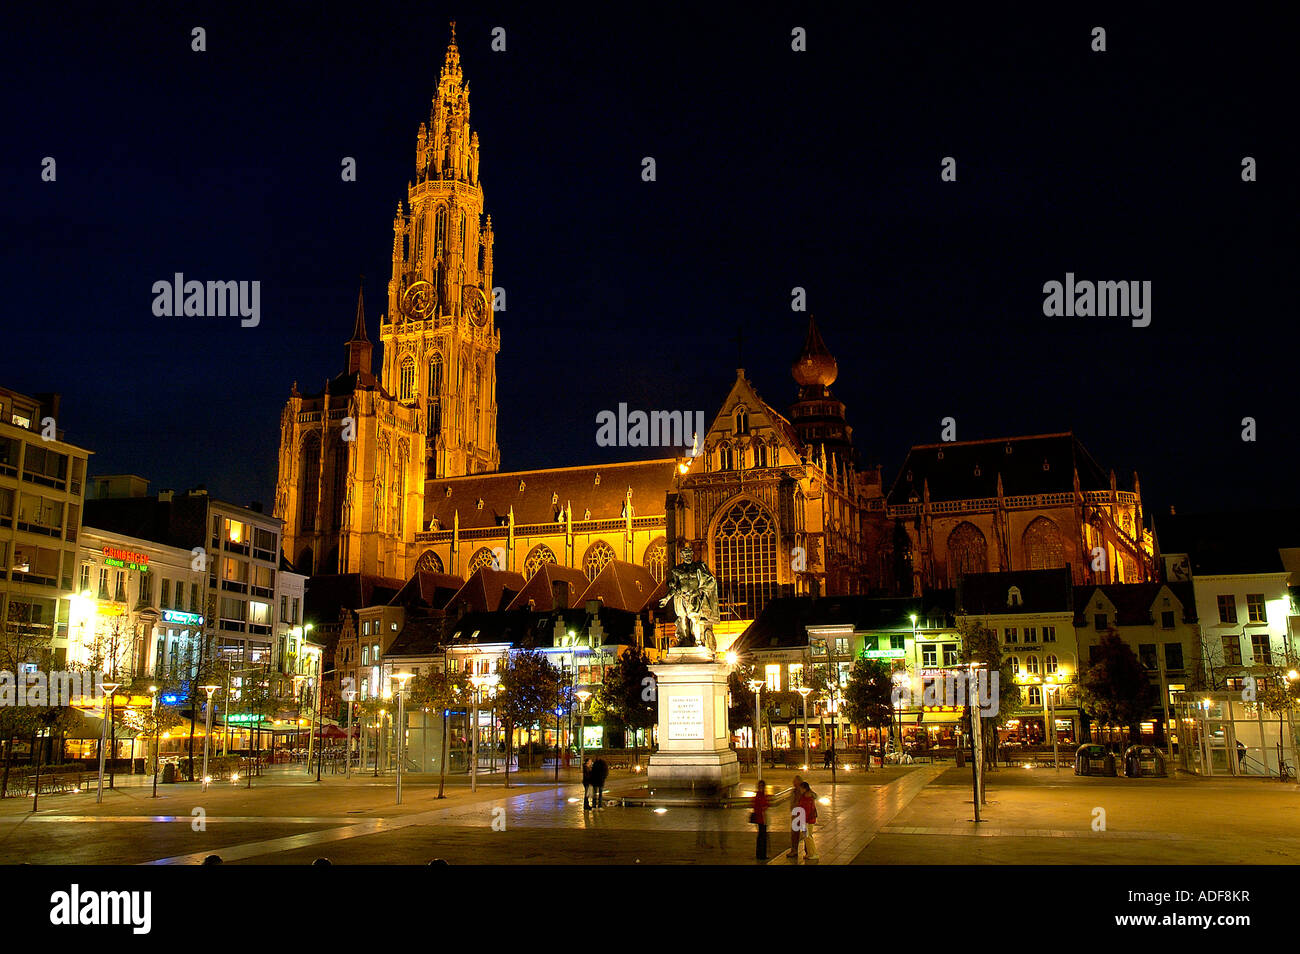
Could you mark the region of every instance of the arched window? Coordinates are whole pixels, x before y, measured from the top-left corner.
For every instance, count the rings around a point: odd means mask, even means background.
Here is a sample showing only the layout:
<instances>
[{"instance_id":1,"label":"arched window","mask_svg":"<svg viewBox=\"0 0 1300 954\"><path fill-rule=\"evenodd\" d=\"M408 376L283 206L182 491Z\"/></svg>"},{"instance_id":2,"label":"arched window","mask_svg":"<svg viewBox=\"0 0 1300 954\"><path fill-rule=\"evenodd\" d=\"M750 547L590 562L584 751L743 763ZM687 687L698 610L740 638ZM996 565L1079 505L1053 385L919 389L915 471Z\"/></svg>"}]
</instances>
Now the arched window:
<instances>
[{"instance_id":1,"label":"arched window","mask_svg":"<svg viewBox=\"0 0 1300 954\"><path fill-rule=\"evenodd\" d=\"M1013 675L1018 675L1022 672L1019 657L1013 655L1008 658L1008 661L1012 669Z\"/></svg>"},{"instance_id":2,"label":"arched window","mask_svg":"<svg viewBox=\"0 0 1300 954\"><path fill-rule=\"evenodd\" d=\"M732 505L718 523L714 540L720 600L728 601L739 618L754 619L777 593L777 535L775 521L769 513L755 501L741 500Z\"/></svg>"},{"instance_id":3,"label":"arched window","mask_svg":"<svg viewBox=\"0 0 1300 954\"><path fill-rule=\"evenodd\" d=\"M583 566L584 572L589 580L594 579L604 567L617 558L612 546L602 540L598 540L589 547L584 555Z\"/></svg>"},{"instance_id":4,"label":"arched window","mask_svg":"<svg viewBox=\"0 0 1300 954\"><path fill-rule=\"evenodd\" d=\"M719 470L726 471L735 469L733 450L730 445L724 444L719 448Z\"/></svg>"},{"instance_id":5,"label":"arched window","mask_svg":"<svg viewBox=\"0 0 1300 954\"><path fill-rule=\"evenodd\" d=\"M768 466L768 450L766 445L760 442L754 445L754 466L757 468L764 468Z\"/></svg>"},{"instance_id":6,"label":"arched window","mask_svg":"<svg viewBox=\"0 0 1300 954\"><path fill-rule=\"evenodd\" d=\"M950 583L954 583L962 576L972 573L982 573L987 571L987 542L982 532L970 522L963 521L949 534L947 545L949 576Z\"/></svg>"},{"instance_id":7,"label":"arched window","mask_svg":"<svg viewBox=\"0 0 1300 954\"><path fill-rule=\"evenodd\" d=\"M1035 685L1028 688L1027 698L1029 707L1040 707L1042 704L1041 689Z\"/></svg>"},{"instance_id":8,"label":"arched window","mask_svg":"<svg viewBox=\"0 0 1300 954\"><path fill-rule=\"evenodd\" d=\"M476 445L481 444L480 412L483 381L483 367L478 367L475 373L470 426L471 440Z\"/></svg>"},{"instance_id":9,"label":"arched window","mask_svg":"<svg viewBox=\"0 0 1300 954\"><path fill-rule=\"evenodd\" d=\"M740 435L748 434L747 410L742 406L736 409L734 418L735 426L735 434Z\"/></svg>"},{"instance_id":10,"label":"arched window","mask_svg":"<svg viewBox=\"0 0 1300 954\"><path fill-rule=\"evenodd\" d=\"M486 547L480 547L473 555L470 560L466 571L471 574L481 568L496 569L503 569L497 565L497 558L493 551Z\"/></svg>"},{"instance_id":11,"label":"arched window","mask_svg":"<svg viewBox=\"0 0 1300 954\"><path fill-rule=\"evenodd\" d=\"M662 583L666 575L667 559L667 548L665 539L661 538L651 543L646 550L643 559L643 564L657 583Z\"/></svg>"},{"instance_id":12,"label":"arched window","mask_svg":"<svg viewBox=\"0 0 1300 954\"><path fill-rule=\"evenodd\" d=\"M331 444L333 463L331 483L331 503L328 526L332 528L341 528L343 508L346 491L346 483L348 443L336 438Z\"/></svg>"},{"instance_id":13,"label":"arched window","mask_svg":"<svg viewBox=\"0 0 1300 954\"><path fill-rule=\"evenodd\" d=\"M1026 568L1031 570L1059 568L1065 566L1065 547L1059 527L1052 520L1040 516L1030 523L1023 535Z\"/></svg>"},{"instance_id":14,"label":"arched window","mask_svg":"<svg viewBox=\"0 0 1300 954\"><path fill-rule=\"evenodd\" d=\"M415 381L415 365L412 357L408 356L401 363L400 368L399 399L403 401L410 401L413 396Z\"/></svg>"},{"instance_id":15,"label":"arched window","mask_svg":"<svg viewBox=\"0 0 1300 954\"><path fill-rule=\"evenodd\" d=\"M546 564L553 564L558 563L555 554L548 546L538 544L526 556L524 564L524 577L529 579Z\"/></svg>"},{"instance_id":16,"label":"arched window","mask_svg":"<svg viewBox=\"0 0 1300 954\"><path fill-rule=\"evenodd\" d=\"M315 434L309 434L303 441L300 459L301 469L300 532L311 533L316 531L316 515L318 506L321 450L319 439Z\"/></svg>"},{"instance_id":17,"label":"arched window","mask_svg":"<svg viewBox=\"0 0 1300 954\"><path fill-rule=\"evenodd\" d=\"M425 220L423 216L419 216L416 220L414 225L415 245L415 258L417 262L422 259L424 252L424 235L426 224Z\"/></svg>"},{"instance_id":18,"label":"arched window","mask_svg":"<svg viewBox=\"0 0 1300 954\"><path fill-rule=\"evenodd\" d=\"M435 400L441 396L442 388L444 361L440 352L434 352L429 361L428 371L427 396Z\"/></svg>"},{"instance_id":19,"label":"arched window","mask_svg":"<svg viewBox=\"0 0 1300 954\"><path fill-rule=\"evenodd\" d=\"M446 248L447 226L447 210L445 206L441 206L436 210L435 221L435 246L436 250L440 251Z\"/></svg>"},{"instance_id":20,"label":"arched window","mask_svg":"<svg viewBox=\"0 0 1300 954\"><path fill-rule=\"evenodd\" d=\"M444 572L444 566L442 560L434 550L425 550L418 559L415 566L415 571L431 572L440 573Z\"/></svg>"},{"instance_id":21,"label":"arched window","mask_svg":"<svg viewBox=\"0 0 1300 954\"><path fill-rule=\"evenodd\" d=\"M1044 660L1044 674L1049 675L1054 675L1058 672L1059 664L1058 656L1048 654Z\"/></svg>"},{"instance_id":22,"label":"arched window","mask_svg":"<svg viewBox=\"0 0 1300 954\"><path fill-rule=\"evenodd\" d=\"M463 211L460 213L459 232L459 246L462 250L465 248L466 232L466 217Z\"/></svg>"},{"instance_id":23,"label":"arched window","mask_svg":"<svg viewBox=\"0 0 1300 954\"><path fill-rule=\"evenodd\" d=\"M1039 674L1040 669L1038 656L1031 655L1026 658L1025 672L1029 675L1033 676Z\"/></svg>"}]
</instances>

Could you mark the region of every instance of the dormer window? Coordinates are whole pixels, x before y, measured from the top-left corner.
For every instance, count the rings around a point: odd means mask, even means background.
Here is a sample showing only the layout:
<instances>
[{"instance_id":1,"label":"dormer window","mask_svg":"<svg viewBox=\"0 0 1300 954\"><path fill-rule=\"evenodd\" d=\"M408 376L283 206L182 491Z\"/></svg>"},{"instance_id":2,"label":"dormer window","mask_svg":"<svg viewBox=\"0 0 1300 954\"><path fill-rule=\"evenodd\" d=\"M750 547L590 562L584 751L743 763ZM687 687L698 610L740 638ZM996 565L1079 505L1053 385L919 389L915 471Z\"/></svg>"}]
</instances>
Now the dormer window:
<instances>
[{"instance_id":1,"label":"dormer window","mask_svg":"<svg viewBox=\"0 0 1300 954\"><path fill-rule=\"evenodd\" d=\"M1007 607L1020 606L1024 603L1021 591L1018 586L1013 586L1008 589L1007 603Z\"/></svg>"},{"instance_id":2,"label":"dormer window","mask_svg":"<svg viewBox=\"0 0 1300 954\"><path fill-rule=\"evenodd\" d=\"M478 498L477 502L476 509L482 510L484 506L484 502L483 498Z\"/></svg>"}]
</instances>

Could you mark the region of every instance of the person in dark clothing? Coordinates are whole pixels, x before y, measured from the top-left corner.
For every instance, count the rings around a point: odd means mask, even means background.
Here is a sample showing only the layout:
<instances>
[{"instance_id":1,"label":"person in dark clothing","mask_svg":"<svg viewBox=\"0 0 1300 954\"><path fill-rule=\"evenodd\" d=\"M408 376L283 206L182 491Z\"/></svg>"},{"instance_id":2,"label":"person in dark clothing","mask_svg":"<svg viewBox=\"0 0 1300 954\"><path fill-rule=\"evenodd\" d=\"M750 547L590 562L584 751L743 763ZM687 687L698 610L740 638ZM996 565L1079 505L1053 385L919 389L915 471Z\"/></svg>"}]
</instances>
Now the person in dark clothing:
<instances>
[{"instance_id":1,"label":"person in dark clothing","mask_svg":"<svg viewBox=\"0 0 1300 954\"><path fill-rule=\"evenodd\" d=\"M825 750L823 768L834 768L836 763L836 752L835 747L833 744Z\"/></svg>"},{"instance_id":2,"label":"person in dark clothing","mask_svg":"<svg viewBox=\"0 0 1300 954\"><path fill-rule=\"evenodd\" d=\"M767 851L768 845L767 818L767 811L769 802L766 783L760 779L758 783L753 802L753 807L750 821L757 825L756 859L763 862L768 859Z\"/></svg>"},{"instance_id":3,"label":"person in dark clothing","mask_svg":"<svg viewBox=\"0 0 1300 954\"><path fill-rule=\"evenodd\" d=\"M583 803L584 811L591 810L592 779L592 775L593 759L587 758L583 764L582 773L582 781L584 792Z\"/></svg>"},{"instance_id":4,"label":"person in dark clothing","mask_svg":"<svg viewBox=\"0 0 1300 954\"><path fill-rule=\"evenodd\" d=\"M591 778L594 791L593 796L594 807L603 809L604 786L608 776L608 765L602 758L598 757L592 763Z\"/></svg>"}]
</instances>

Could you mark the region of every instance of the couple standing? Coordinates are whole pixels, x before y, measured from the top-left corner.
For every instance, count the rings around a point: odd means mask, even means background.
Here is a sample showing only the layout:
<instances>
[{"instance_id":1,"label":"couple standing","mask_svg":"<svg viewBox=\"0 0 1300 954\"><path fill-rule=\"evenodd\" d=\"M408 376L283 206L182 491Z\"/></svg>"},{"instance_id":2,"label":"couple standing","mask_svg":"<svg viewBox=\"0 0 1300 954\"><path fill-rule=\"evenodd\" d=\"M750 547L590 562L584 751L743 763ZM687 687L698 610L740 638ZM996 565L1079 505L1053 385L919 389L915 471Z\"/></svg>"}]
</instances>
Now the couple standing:
<instances>
[{"instance_id":1,"label":"couple standing","mask_svg":"<svg viewBox=\"0 0 1300 954\"><path fill-rule=\"evenodd\" d=\"M817 803L815 795L808 784L796 775L792 784L791 837L791 847L787 857L794 863L798 863L799 849L802 841L806 861L817 861L818 857L811 827L817 820ZM768 843L767 816L769 801L766 783L759 779L749 820L757 826L756 859L762 861L768 860Z\"/></svg>"},{"instance_id":2,"label":"couple standing","mask_svg":"<svg viewBox=\"0 0 1300 954\"><path fill-rule=\"evenodd\" d=\"M584 811L588 811L594 808L604 809L603 798L605 785L609 771L607 763L600 757L586 759L583 766L582 780L584 789Z\"/></svg>"}]
</instances>

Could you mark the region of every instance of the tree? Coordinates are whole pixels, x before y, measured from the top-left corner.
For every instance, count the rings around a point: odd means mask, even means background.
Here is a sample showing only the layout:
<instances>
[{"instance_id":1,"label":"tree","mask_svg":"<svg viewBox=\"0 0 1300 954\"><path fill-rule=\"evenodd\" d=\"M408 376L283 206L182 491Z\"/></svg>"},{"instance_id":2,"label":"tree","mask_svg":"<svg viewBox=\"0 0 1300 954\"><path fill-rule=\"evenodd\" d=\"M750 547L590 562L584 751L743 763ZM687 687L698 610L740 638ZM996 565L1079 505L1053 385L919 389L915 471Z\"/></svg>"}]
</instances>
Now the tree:
<instances>
[{"instance_id":1,"label":"tree","mask_svg":"<svg viewBox=\"0 0 1300 954\"><path fill-rule=\"evenodd\" d=\"M730 732L734 734L744 727L753 727L755 698L755 694L748 684L754 677L754 669L752 665L744 665L733 669L728 677L729 702L728 713L728 725Z\"/></svg>"},{"instance_id":2,"label":"tree","mask_svg":"<svg viewBox=\"0 0 1300 954\"><path fill-rule=\"evenodd\" d=\"M1078 689L1081 708L1100 725L1111 729L1122 726L1129 727L1135 736L1137 726L1147 715L1155 700L1156 692L1145 669L1132 649L1111 629L1102 636L1092 663L1083 670Z\"/></svg>"},{"instance_id":3,"label":"tree","mask_svg":"<svg viewBox=\"0 0 1300 954\"><path fill-rule=\"evenodd\" d=\"M52 634L49 628L31 620L31 605L12 601L9 606L9 618L0 634L0 672L10 672L17 680L27 665L34 664L41 670L48 671L52 656L51 641ZM42 726L41 717L49 714L44 708L25 706L2 706L0 710L0 741L4 746L4 763L3 774L0 778L0 798L4 797L7 790L13 747L16 739L32 737L34 754L36 736Z\"/></svg>"},{"instance_id":4,"label":"tree","mask_svg":"<svg viewBox=\"0 0 1300 954\"><path fill-rule=\"evenodd\" d=\"M439 761L440 773L438 799L444 798L446 767L448 751L448 713L451 706L458 701L460 694L471 688L466 672L459 670L449 672L444 669L434 669L427 673L417 673L411 680L407 690L410 708L439 711L442 719L442 743Z\"/></svg>"},{"instance_id":5,"label":"tree","mask_svg":"<svg viewBox=\"0 0 1300 954\"><path fill-rule=\"evenodd\" d=\"M997 709L995 714L981 717L982 743L986 761L995 767L999 741L998 729L1016 714L1022 706L1022 688L1016 681L1017 672L1013 669L1010 659L1003 656L1001 644L995 630L980 624L979 620L961 620L957 628L962 637L958 657L961 663L981 667L989 671L988 692L993 698L980 700L982 709L996 701ZM995 672L998 677L995 689L992 676Z\"/></svg>"},{"instance_id":6,"label":"tree","mask_svg":"<svg viewBox=\"0 0 1300 954\"><path fill-rule=\"evenodd\" d=\"M592 701L594 718L631 731L633 738L634 758L639 761L639 748L636 741L636 731L655 725L657 715L655 679L649 668L649 658L639 647L630 647L606 671L602 682L595 693Z\"/></svg>"},{"instance_id":7,"label":"tree","mask_svg":"<svg viewBox=\"0 0 1300 954\"><path fill-rule=\"evenodd\" d=\"M1286 774L1281 771L1285 757L1285 718L1287 713L1291 711L1300 695L1300 686L1294 681L1287 678L1287 671L1276 667L1269 676L1257 677L1257 703L1278 717L1279 725L1279 774L1282 780L1286 781Z\"/></svg>"},{"instance_id":8,"label":"tree","mask_svg":"<svg viewBox=\"0 0 1300 954\"><path fill-rule=\"evenodd\" d=\"M893 694L894 688L892 668L881 660L867 659L857 659L854 664L843 692L844 710L850 722L861 727L876 726L882 739L894 716ZM868 748L865 764L870 769L870 753Z\"/></svg>"},{"instance_id":9,"label":"tree","mask_svg":"<svg viewBox=\"0 0 1300 954\"><path fill-rule=\"evenodd\" d=\"M507 655L498 665L499 690L495 701L505 726L507 743L505 787L509 788L509 764L513 753L514 731L517 726L531 728L551 707L552 700L556 699L561 675L541 651L525 649Z\"/></svg>"}]
</instances>

